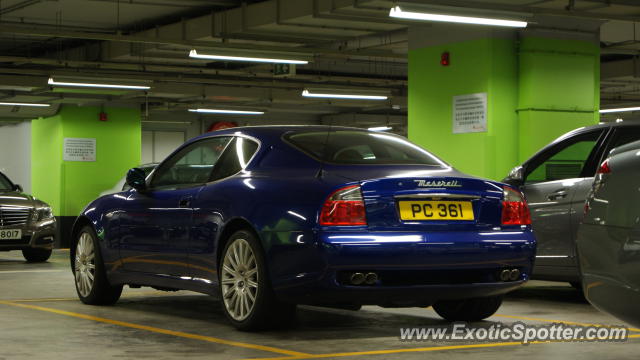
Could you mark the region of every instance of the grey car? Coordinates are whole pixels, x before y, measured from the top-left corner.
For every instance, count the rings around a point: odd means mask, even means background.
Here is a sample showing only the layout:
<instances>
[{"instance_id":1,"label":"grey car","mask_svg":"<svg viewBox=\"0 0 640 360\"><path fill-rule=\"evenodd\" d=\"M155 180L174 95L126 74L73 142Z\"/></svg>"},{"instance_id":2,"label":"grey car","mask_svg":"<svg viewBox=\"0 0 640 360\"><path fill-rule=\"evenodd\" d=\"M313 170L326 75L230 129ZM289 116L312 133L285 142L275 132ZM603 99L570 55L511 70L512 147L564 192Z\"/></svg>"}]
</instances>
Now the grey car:
<instances>
[{"instance_id":1,"label":"grey car","mask_svg":"<svg viewBox=\"0 0 640 360\"><path fill-rule=\"evenodd\" d=\"M20 185L13 184L4 174L0 173L0 251L21 250L26 260L30 262L44 262L50 257L55 240L56 232L56 222L51 209L47 204L28 195L24 194Z\"/></svg>"},{"instance_id":2,"label":"grey car","mask_svg":"<svg viewBox=\"0 0 640 360\"><path fill-rule=\"evenodd\" d=\"M542 149L521 165L513 169L504 182L518 187L526 196L531 212L532 224L538 244L536 262L532 276L535 279L570 282L575 288L580 288L580 275L575 246L577 228L583 217L585 200L591 188L597 168L611 149L640 139L640 123L623 122L597 125L574 130L560 137Z\"/></svg>"},{"instance_id":3,"label":"grey car","mask_svg":"<svg viewBox=\"0 0 640 360\"><path fill-rule=\"evenodd\" d=\"M582 223L578 229L577 245L585 297L596 307L636 326L640 326L640 261L640 141L615 148L599 169L585 206L585 215Z\"/></svg>"}]
</instances>

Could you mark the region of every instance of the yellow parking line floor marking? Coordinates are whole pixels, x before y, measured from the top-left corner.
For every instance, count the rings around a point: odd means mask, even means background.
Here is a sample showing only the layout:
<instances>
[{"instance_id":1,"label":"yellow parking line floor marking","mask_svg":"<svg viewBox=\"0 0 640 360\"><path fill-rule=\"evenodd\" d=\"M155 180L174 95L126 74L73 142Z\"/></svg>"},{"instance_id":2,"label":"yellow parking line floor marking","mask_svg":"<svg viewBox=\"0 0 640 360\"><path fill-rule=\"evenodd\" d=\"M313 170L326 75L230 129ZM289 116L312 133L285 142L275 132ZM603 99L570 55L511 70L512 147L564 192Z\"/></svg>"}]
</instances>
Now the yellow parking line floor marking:
<instances>
[{"instance_id":1,"label":"yellow parking line floor marking","mask_svg":"<svg viewBox=\"0 0 640 360\"><path fill-rule=\"evenodd\" d=\"M34 305L0 300L0 304L16 307L42 311L77 318L141 330L168 335L226 345L237 347L263 351L286 355L290 357L302 357L302 358L314 356L310 354L273 347L261 345L246 343L184 332L165 329L122 321L104 318L62 310Z\"/></svg>"},{"instance_id":2,"label":"yellow parking line floor marking","mask_svg":"<svg viewBox=\"0 0 640 360\"><path fill-rule=\"evenodd\" d=\"M441 346L414 348L383 350L378 350L354 352L328 353L329 354L317 354L306 356L295 356L252 359L246 359L249 360L290 360L313 359L321 358L344 357L349 357L373 355L400 354L403 353L422 352L439 351L465 349L499 347L521 345L521 342L506 342L502 343L472 344L463 345Z\"/></svg>"},{"instance_id":3,"label":"yellow parking line floor marking","mask_svg":"<svg viewBox=\"0 0 640 360\"><path fill-rule=\"evenodd\" d=\"M46 269L48 270L0 270L0 275L5 274L28 273L43 273L60 272L64 272L68 271L66 270Z\"/></svg>"},{"instance_id":4,"label":"yellow parking line floor marking","mask_svg":"<svg viewBox=\"0 0 640 360\"><path fill-rule=\"evenodd\" d=\"M70 301L81 301L76 296L72 298L38 298L16 299L4 299L4 301L15 302L19 303L26 302L47 302ZM124 295L122 295L120 299L127 299L141 297L146 297L154 295L165 296L176 296L174 295L167 295L167 293L162 291L145 291L143 292L134 292Z\"/></svg>"},{"instance_id":5,"label":"yellow parking line floor marking","mask_svg":"<svg viewBox=\"0 0 640 360\"><path fill-rule=\"evenodd\" d=\"M369 356L395 354L438 351L487 348L514 346L522 345L522 342L507 342L472 344L395 349L315 354L305 353L268 346L247 343L172 330L98 317L51 308L21 303L20 302L70 301L78 299L66 298L44 298L40 299L29 299L5 301L0 299L0 304L42 311L109 324L191 339L232 346L281 354L287 356L264 358L253 358L249 360L292 360L345 357ZM539 318L497 314L493 316L499 317L533 321L560 323L571 325L609 327L613 325L579 323L571 321L544 319ZM533 344L567 343L575 341L570 340L566 341L540 341L528 343ZM640 334L632 334L627 337L631 339L640 338ZM629 331L640 332L640 329L629 328Z\"/></svg>"},{"instance_id":6,"label":"yellow parking line floor marking","mask_svg":"<svg viewBox=\"0 0 640 360\"><path fill-rule=\"evenodd\" d=\"M414 348L363 351L357 352L344 352L338 353L316 354L308 356L295 356L264 358L257 358L245 359L248 360L291 360L314 359L323 358L348 357L382 355L407 353L441 351L470 349L489 348L513 346L526 346L519 342L500 342L498 343L466 344L462 345L440 346ZM590 341L568 340L564 341L560 340L555 341L537 341L529 342L528 345L579 342L588 342ZM628 338L640 338L640 334L629 335Z\"/></svg>"},{"instance_id":7,"label":"yellow parking line floor marking","mask_svg":"<svg viewBox=\"0 0 640 360\"><path fill-rule=\"evenodd\" d=\"M494 314L493 316L498 317L514 319L533 321L543 322L560 323L570 325L585 326L608 327L618 327L618 325L595 324L576 322L572 321L560 320L547 319L531 317L518 316L510 315ZM634 328L628 328L629 331L634 332L640 332L640 329Z\"/></svg>"}]
</instances>

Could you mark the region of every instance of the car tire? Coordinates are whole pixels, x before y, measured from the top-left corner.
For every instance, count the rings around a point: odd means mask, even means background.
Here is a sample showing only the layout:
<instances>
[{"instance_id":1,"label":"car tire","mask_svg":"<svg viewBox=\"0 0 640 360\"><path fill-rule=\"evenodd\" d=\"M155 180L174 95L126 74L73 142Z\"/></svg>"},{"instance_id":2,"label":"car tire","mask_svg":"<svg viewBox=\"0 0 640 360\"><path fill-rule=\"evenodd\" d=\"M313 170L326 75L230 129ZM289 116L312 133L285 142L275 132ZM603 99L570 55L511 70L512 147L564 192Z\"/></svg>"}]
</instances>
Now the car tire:
<instances>
[{"instance_id":1,"label":"car tire","mask_svg":"<svg viewBox=\"0 0 640 360\"><path fill-rule=\"evenodd\" d=\"M233 326L242 331L253 331L282 326L290 325L295 318L296 310L296 305L278 301L272 288L269 280L267 267L259 240L251 231L242 230L233 234L228 240L220 258L219 271L219 288L221 296L221 303L223 311Z\"/></svg>"},{"instance_id":2,"label":"car tire","mask_svg":"<svg viewBox=\"0 0 640 360\"><path fill-rule=\"evenodd\" d=\"M501 305L502 301L502 296L495 296L493 297L487 297L457 300L439 301L433 305L434 310L443 318L449 321L462 321L471 322L483 320L493 315Z\"/></svg>"},{"instance_id":3,"label":"car tire","mask_svg":"<svg viewBox=\"0 0 640 360\"><path fill-rule=\"evenodd\" d=\"M72 258L72 267L77 293L81 301L86 304L93 305L110 305L116 303L121 295L123 287L122 285L113 286L109 283L96 234L93 228L89 226L85 226L79 232L75 240L73 249L71 254Z\"/></svg>"},{"instance_id":4,"label":"car tire","mask_svg":"<svg viewBox=\"0 0 640 360\"><path fill-rule=\"evenodd\" d=\"M22 253L27 262L43 262L47 261L50 257L52 253L52 249L32 248L22 249Z\"/></svg>"}]
</instances>

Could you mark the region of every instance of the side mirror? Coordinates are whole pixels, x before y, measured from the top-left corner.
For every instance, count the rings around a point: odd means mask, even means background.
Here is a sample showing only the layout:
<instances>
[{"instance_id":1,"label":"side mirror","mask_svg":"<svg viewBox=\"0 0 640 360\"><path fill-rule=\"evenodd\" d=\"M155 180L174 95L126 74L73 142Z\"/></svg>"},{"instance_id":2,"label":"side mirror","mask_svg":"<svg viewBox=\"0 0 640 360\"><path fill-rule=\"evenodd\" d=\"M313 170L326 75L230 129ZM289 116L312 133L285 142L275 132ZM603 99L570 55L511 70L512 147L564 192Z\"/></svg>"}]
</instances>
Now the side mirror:
<instances>
[{"instance_id":1,"label":"side mirror","mask_svg":"<svg viewBox=\"0 0 640 360\"><path fill-rule=\"evenodd\" d=\"M22 186L18 184L13 184L15 185L13 187L14 191L22 193L23 191L23 190Z\"/></svg>"},{"instance_id":2,"label":"side mirror","mask_svg":"<svg viewBox=\"0 0 640 360\"><path fill-rule=\"evenodd\" d=\"M126 178L126 182L130 187L135 189L139 191L144 191L146 188L146 178L145 173L142 169L138 168L133 168L128 171Z\"/></svg>"},{"instance_id":3,"label":"side mirror","mask_svg":"<svg viewBox=\"0 0 640 360\"><path fill-rule=\"evenodd\" d=\"M509 174L503 181L504 182L508 184L516 186L520 186L524 184L524 171L522 166L517 166L511 170Z\"/></svg>"}]
</instances>

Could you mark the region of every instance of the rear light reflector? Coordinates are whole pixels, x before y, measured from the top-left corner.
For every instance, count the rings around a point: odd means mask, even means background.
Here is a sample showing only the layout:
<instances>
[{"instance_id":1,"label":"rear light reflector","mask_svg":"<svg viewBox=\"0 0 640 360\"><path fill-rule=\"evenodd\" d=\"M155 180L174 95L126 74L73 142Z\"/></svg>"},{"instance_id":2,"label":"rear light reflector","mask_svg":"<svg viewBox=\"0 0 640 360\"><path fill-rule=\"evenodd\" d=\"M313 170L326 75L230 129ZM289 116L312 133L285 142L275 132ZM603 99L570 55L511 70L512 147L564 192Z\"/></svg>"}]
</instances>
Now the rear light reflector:
<instances>
[{"instance_id":1,"label":"rear light reflector","mask_svg":"<svg viewBox=\"0 0 640 360\"><path fill-rule=\"evenodd\" d=\"M504 199L502 205L502 219L501 221L502 225L527 225L531 224L531 219L529 209L523 194L519 191L507 186L503 187L504 193Z\"/></svg>"},{"instance_id":2,"label":"rear light reflector","mask_svg":"<svg viewBox=\"0 0 640 360\"><path fill-rule=\"evenodd\" d=\"M597 169L597 174L607 174L611 173L611 170L609 166L609 159L606 159L600 166L598 170Z\"/></svg>"},{"instance_id":3,"label":"rear light reflector","mask_svg":"<svg viewBox=\"0 0 640 360\"><path fill-rule=\"evenodd\" d=\"M367 225L365 211L365 206L359 185L345 187L337 190L329 196L323 205L320 216L319 223L324 226L344 226Z\"/></svg>"}]
</instances>

